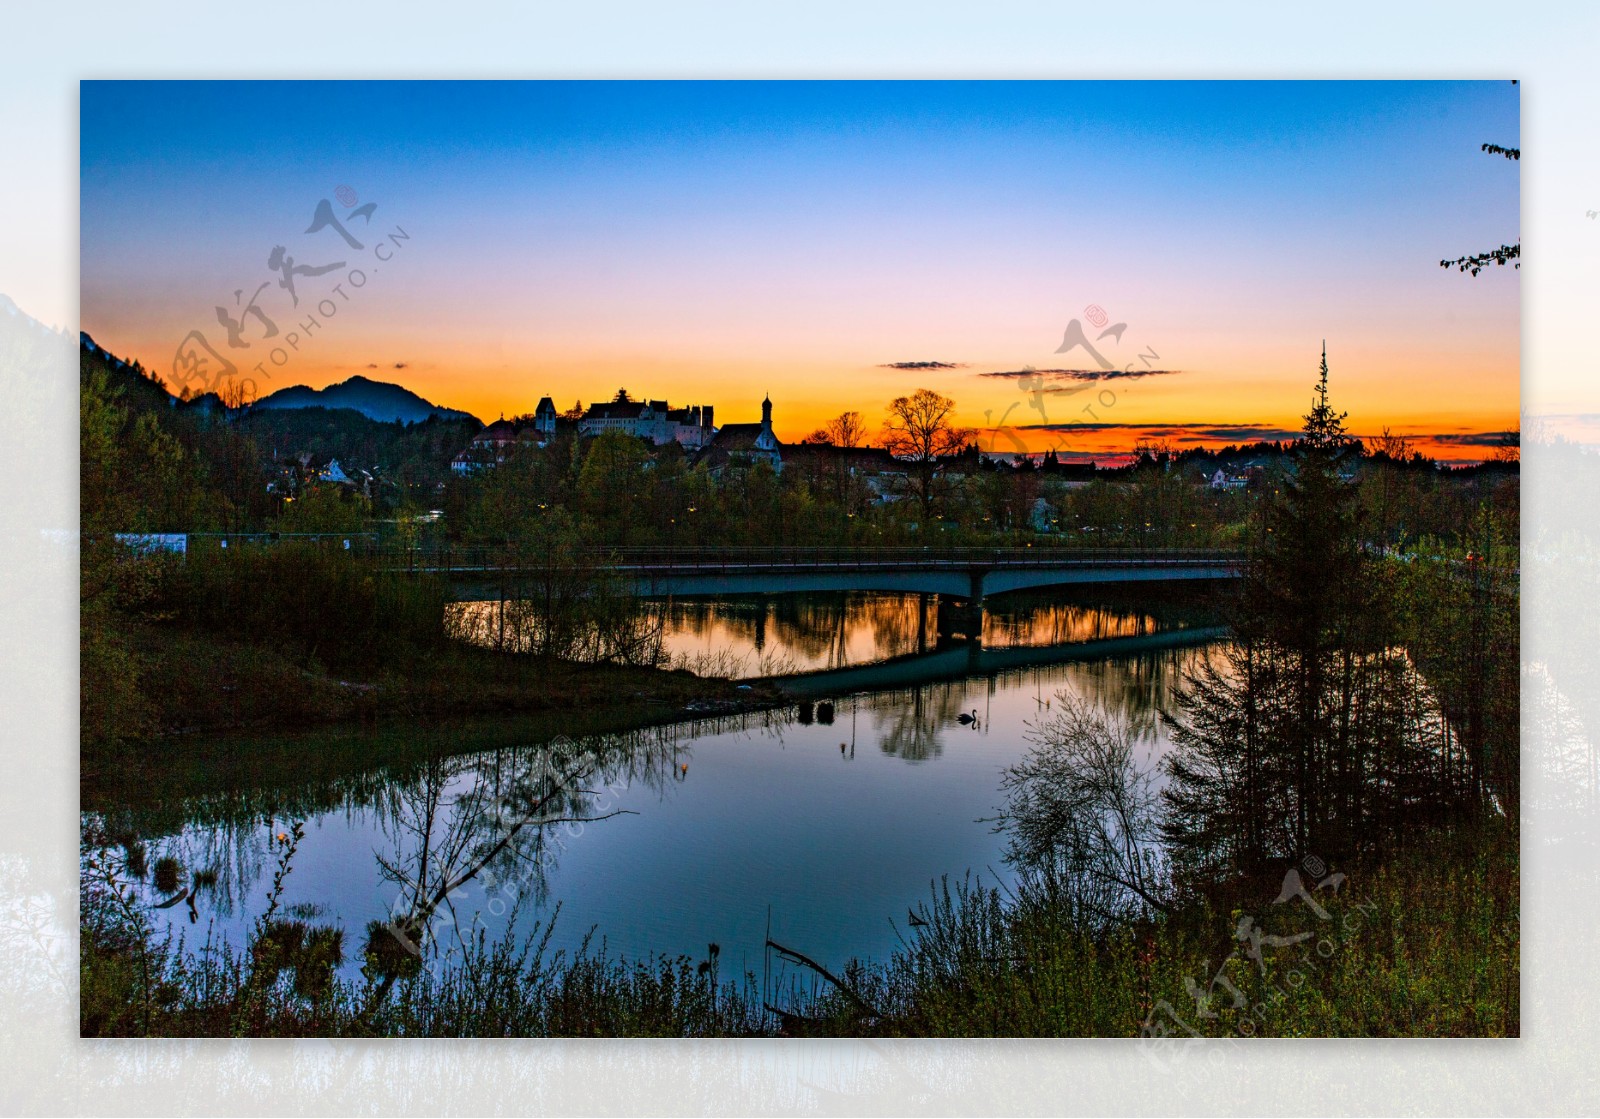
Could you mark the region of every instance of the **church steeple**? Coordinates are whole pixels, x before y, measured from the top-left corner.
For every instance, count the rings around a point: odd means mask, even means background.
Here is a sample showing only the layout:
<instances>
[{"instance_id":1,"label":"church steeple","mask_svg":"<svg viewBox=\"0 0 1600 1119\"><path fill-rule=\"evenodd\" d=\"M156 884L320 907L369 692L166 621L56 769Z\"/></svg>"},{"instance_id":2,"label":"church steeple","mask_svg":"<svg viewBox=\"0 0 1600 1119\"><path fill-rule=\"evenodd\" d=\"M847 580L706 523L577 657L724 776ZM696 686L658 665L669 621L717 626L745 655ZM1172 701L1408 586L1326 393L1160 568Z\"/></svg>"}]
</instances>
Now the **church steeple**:
<instances>
[{"instance_id":1,"label":"church steeple","mask_svg":"<svg viewBox=\"0 0 1600 1119\"><path fill-rule=\"evenodd\" d=\"M765 427L770 428L772 417L772 404L769 393L762 404L762 422Z\"/></svg>"}]
</instances>

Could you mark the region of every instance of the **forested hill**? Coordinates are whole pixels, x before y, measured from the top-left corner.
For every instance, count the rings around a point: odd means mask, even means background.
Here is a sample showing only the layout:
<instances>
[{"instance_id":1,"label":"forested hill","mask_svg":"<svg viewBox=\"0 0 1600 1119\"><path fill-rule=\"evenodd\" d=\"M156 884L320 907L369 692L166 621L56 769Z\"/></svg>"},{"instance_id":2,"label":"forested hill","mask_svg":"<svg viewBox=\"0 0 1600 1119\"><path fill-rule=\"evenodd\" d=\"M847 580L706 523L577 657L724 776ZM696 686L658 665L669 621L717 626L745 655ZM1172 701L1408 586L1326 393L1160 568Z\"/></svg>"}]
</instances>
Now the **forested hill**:
<instances>
[{"instance_id":1,"label":"forested hill","mask_svg":"<svg viewBox=\"0 0 1600 1119\"><path fill-rule=\"evenodd\" d=\"M450 458L483 426L475 418L432 418L415 423L379 422L351 409L305 408L229 411L214 394L185 401L172 396L158 375L104 350L83 334L80 343L82 501L85 523L113 531L260 530L279 511L279 501L267 492L280 466L309 455L317 462L336 457L346 468L365 470L388 482L372 495L377 508L409 501L430 502L449 473Z\"/></svg>"},{"instance_id":2,"label":"forested hill","mask_svg":"<svg viewBox=\"0 0 1600 1119\"><path fill-rule=\"evenodd\" d=\"M378 422L420 423L432 419L477 421L468 413L435 405L400 385L370 379L359 375L319 390L300 385L286 387L256 401L248 410L253 414L269 410L290 410L310 408L350 409Z\"/></svg>"},{"instance_id":3,"label":"forested hill","mask_svg":"<svg viewBox=\"0 0 1600 1119\"><path fill-rule=\"evenodd\" d=\"M310 454L316 459L337 458L344 466L359 468L410 485L438 483L447 479L451 460L483 426L477 419L458 413L450 417L433 417L414 423L378 422L350 408L253 409L235 419L231 426L241 434L253 439L266 459L284 460Z\"/></svg>"}]
</instances>

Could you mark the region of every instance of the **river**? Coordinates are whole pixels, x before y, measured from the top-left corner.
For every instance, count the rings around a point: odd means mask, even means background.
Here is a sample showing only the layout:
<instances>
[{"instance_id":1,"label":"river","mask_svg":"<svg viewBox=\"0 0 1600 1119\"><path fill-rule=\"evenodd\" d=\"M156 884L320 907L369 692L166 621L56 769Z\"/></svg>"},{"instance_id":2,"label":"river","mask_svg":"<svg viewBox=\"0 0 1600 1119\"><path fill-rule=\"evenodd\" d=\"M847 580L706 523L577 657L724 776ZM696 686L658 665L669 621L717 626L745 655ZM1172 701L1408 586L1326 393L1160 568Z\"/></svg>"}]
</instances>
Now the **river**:
<instances>
[{"instance_id":1,"label":"river","mask_svg":"<svg viewBox=\"0 0 1600 1119\"><path fill-rule=\"evenodd\" d=\"M803 674L805 700L782 709L594 736L572 721L468 725L327 733L226 747L252 751L259 763L240 772L183 774L170 793L147 789L86 804L86 822L141 837L148 872L136 889L152 907L173 894L156 883L160 860L176 859L183 884L202 874L193 899L152 912L193 948L210 938L240 944L266 906L276 861L296 820L304 826L279 903L289 916L345 929L346 972L355 973L367 924L403 912L418 894L484 864L441 905L435 943L447 946L460 934L528 932L560 910L550 947L572 950L587 937L633 958L661 952L701 958L718 943L724 972L761 971L766 936L830 965L889 956L907 933L908 916L944 876L1009 882L1003 840L990 821L1002 800L1000 780L1065 697L1078 697L1134 726L1144 764L1154 765L1170 746L1159 713L1170 708L1183 674L1218 648L1213 616L1196 592L1101 591L1096 596L1064 591L992 599L980 622L982 645L941 635L939 606L926 596L840 593L672 603L663 642L674 663L742 676Z\"/></svg>"}]
</instances>

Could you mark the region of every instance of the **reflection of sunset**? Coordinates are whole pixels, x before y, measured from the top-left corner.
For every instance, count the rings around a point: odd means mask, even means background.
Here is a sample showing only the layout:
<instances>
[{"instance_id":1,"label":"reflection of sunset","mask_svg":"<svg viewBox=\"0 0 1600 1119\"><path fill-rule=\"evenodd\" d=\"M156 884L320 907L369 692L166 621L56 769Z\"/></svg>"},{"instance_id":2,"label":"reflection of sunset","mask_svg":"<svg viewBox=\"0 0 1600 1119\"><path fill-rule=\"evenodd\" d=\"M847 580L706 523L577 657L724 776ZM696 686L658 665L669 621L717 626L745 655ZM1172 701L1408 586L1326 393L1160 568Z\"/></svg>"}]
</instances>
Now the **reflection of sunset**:
<instances>
[{"instance_id":1,"label":"reflection of sunset","mask_svg":"<svg viewBox=\"0 0 1600 1119\"><path fill-rule=\"evenodd\" d=\"M1031 610L998 614L985 610L983 640L987 647L1044 646L1130 636L1154 632L1159 626L1154 616L1136 612L1123 613L1070 604L1049 603L1040 605Z\"/></svg>"},{"instance_id":2,"label":"reflection of sunset","mask_svg":"<svg viewBox=\"0 0 1600 1119\"><path fill-rule=\"evenodd\" d=\"M941 633L940 596L873 592L836 592L658 602L662 655L667 665L696 672L737 677L777 676L871 664L945 648L950 635ZM997 649L1040 648L1151 634L1190 624L1182 610L1168 610L1168 618L1141 607L1059 601L1049 596L1011 595L990 599L984 608L982 646ZM514 606L507 608L505 629L498 601L460 602L452 606L452 626L466 639L489 647L528 648L528 636L519 632L525 623Z\"/></svg>"},{"instance_id":3,"label":"reflection of sunset","mask_svg":"<svg viewBox=\"0 0 1600 1119\"><path fill-rule=\"evenodd\" d=\"M679 601L672 605L664 646L674 665L695 669L720 655L738 659L737 675L756 675L758 666L784 674L868 663L925 650L938 635L935 596L858 593L832 596L789 595L767 599Z\"/></svg>"},{"instance_id":4,"label":"reflection of sunset","mask_svg":"<svg viewBox=\"0 0 1600 1119\"><path fill-rule=\"evenodd\" d=\"M344 272L296 276L298 305L273 282L260 296L281 333L268 341L252 320L232 357L264 393L298 383L321 387L359 374L401 383L433 402L491 419L528 412L547 394L563 409L628 388L636 397L714 403L720 423L752 421L770 392L778 436L794 442L843 409L859 410L875 432L891 399L924 386L949 394L987 449L1108 459L1147 439L1185 446L1251 442L1298 429L1326 338L1337 405L1364 436L1389 427L1440 459L1476 460L1518 421L1519 273L1501 268L1472 279L1438 268L1439 259L1518 236L1517 167L1485 159L1479 143L1518 141L1518 93L1507 83L717 83L341 84L336 95L359 132L306 133L334 93L316 83L226 88L86 82L82 90L82 321L99 343L166 375L179 342L197 328L226 350L215 313L272 280L271 250L282 245L306 268L364 266L364 287L312 330L302 327ZM1027 394L1009 373L1057 368L1094 371L1097 379ZM307 234L315 207L346 188L337 212L359 251L328 226ZM1073 319L1104 360L1055 352ZM199 210L173 169L201 166L210 200ZM408 239L374 259L373 245L398 227ZM290 331L301 336L279 365L269 355ZM256 126L232 126L243 104Z\"/></svg>"}]
</instances>

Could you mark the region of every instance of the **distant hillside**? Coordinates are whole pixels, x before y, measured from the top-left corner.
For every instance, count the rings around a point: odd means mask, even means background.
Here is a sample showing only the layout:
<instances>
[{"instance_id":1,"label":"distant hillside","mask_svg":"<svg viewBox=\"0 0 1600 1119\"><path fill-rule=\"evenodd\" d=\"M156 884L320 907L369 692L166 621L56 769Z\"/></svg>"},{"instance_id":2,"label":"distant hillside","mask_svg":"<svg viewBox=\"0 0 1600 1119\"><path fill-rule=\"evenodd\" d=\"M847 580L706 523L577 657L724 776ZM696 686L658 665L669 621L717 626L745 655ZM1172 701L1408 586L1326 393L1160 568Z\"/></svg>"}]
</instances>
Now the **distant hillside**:
<instances>
[{"instance_id":1,"label":"distant hillside","mask_svg":"<svg viewBox=\"0 0 1600 1119\"><path fill-rule=\"evenodd\" d=\"M417 423L380 422L349 408L307 408L252 409L234 419L232 429L252 439L265 459L285 460L309 453L318 458L335 457L345 466L370 470L381 475L417 484L442 482L450 476L450 461L482 426L477 420L448 412ZM426 499L433 500L430 488Z\"/></svg>"},{"instance_id":2,"label":"distant hillside","mask_svg":"<svg viewBox=\"0 0 1600 1119\"><path fill-rule=\"evenodd\" d=\"M228 409L213 392L185 401L172 396L161 381L138 363L111 354L85 334L80 336L80 392L93 392L106 406L126 412L102 477L79 486L87 521L150 531L263 530L279 510L267 487L285 463L309 455L320 461L336 457L345 467L370 471L382 482L371 494L377 514L385 515L401 501L434 502L443 483L451 477L450 460L483 425L473 417L430 405L398 386L366 383L380 390L395 390L425 409L421 421L377 420L351 407L300 406ZM141 431L134 421L151 415L161 436L176 440L185 449L177 481L166 480L138 458L145 452L132 444ZM51 337L42 327L6 324L6 307L0 303L0 357L11 335ZM299 389L322 402L328 396Z\"/></svg>"},{"instance_id":3,"label":"distant hillside","mask_svg":"<svg viewBox=\"0 0 1600 1119\"><path fill-rule=\"evenodd\" d=\"M170 393L160 378L136 361L128 361L102 348L85 332L79 332L80 361L102 368L107 375L109 388L118 395L121 404L137 412L146 410L187 412L190 408ZM195 408L196 414L209 415L212 409L209 404L200 404ZM216 394L207 394L214 401Z\"/></svg>"},{"instance_id":4,"label":"distant hillside","mask_svg":"<svg viewBox=\"0 0 1600 1119\"><path fill-rule=\"evenodd\" d=\"M44 325L20 309L10 297L0 292L0 357L6 358L5 367L20 369L28 362L34 360L36 351L48 350L59 361L65 334Z\"/></svg>"},{"instance_id":5,"label":"distant hillside","mask_svg":"<svg viewBox=\"0 0 1600 1119\"><path fill-rule=\"evenodd\" d=\"M292 386L273 393L255 402L251 410L322 408L354 410L377 422L417 423L430 419L476 419L467 413L435 405L400 385L372 380L360 375L318 391L305 386Z\"/></svg>"}]
</instances>

